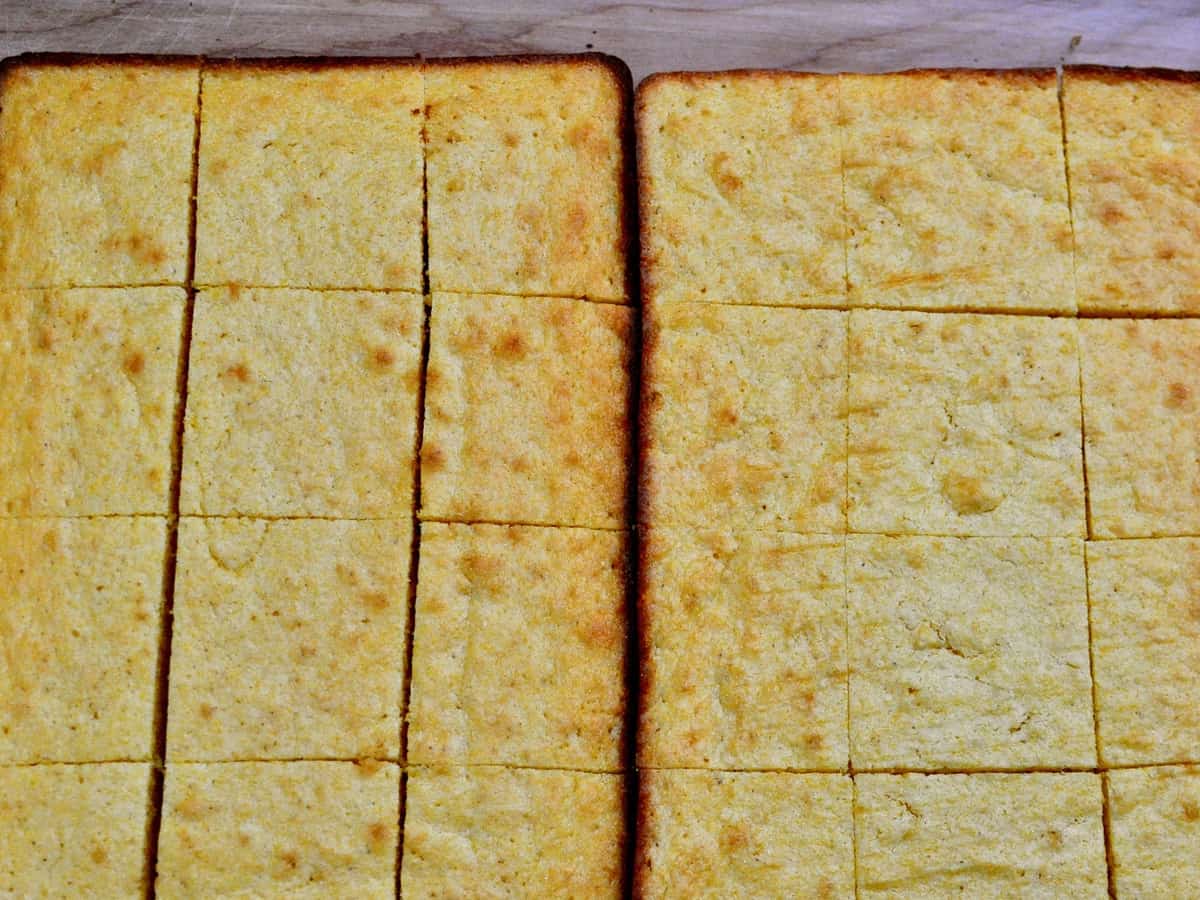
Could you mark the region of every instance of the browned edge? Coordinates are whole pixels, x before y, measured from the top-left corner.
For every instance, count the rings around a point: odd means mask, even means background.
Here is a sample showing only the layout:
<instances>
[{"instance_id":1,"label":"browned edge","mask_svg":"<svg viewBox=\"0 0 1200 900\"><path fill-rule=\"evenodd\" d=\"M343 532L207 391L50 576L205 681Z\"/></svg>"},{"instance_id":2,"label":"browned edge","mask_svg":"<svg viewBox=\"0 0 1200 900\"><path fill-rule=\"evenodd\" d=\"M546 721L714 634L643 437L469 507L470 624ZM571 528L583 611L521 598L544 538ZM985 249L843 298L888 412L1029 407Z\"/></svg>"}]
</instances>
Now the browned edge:
<instances>
[{"instance_id":1,"label":"browned edge","mask_svg":"<svg viewBox=\"0 0 1200 900\"><path fill-rule=\"evenodd\" d=\"M1069 76L1079 76L1116 83L1121 82L1155 80L1188 83L1200 82L1200 71L1194 71L1153 67L1126 67L1089 64L1065 65L1063 69L1064 80Z\"/></svg>"},{"instance_id":2,"label":"browned edge","mask_svg":"<svg viewBox=\"0 0 1200 900\"><path fill-rule=\"evenodd\" d=\"M654 826L654 809L649 794L655 787L655 781L662 776L655 770L638 771L638 782L634 787L636 794L633 799L636 814L634 820L637 837L631 863L631 894L633 898L641 898L647 896L647 881L651 868L650 853L651 833Z\"/></svg>"}]
</instances>

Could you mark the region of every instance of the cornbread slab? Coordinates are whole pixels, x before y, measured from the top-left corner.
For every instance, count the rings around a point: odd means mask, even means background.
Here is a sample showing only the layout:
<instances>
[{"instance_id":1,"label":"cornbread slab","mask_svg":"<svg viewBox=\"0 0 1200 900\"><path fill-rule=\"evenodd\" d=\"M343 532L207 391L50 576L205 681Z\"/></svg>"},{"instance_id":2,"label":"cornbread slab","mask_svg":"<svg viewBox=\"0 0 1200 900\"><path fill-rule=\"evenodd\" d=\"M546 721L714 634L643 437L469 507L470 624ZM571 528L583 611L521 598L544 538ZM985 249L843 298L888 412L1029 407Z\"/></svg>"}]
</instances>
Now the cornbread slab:
<instances>
[{"instance_id":1,"label":"cornbread slab","mask_svg":"<svg viewBox=\"0 0 1200 900\"><path fill-rule=\"evenodd\" d=\"M154 716L167 544L165 520L146 518L0 520L0 763L76 762L150 759L154 743Z\"/></svg>"},{"instance_id":2,"label":"cornbread slab","mask_svg":"<svg viewBox=\"0 0 1200 900\"><path fill-rule=\"evenodd\" d=\"M1096 683L1097 715L1101 761L1107 765L1141 765L1152 763L1200 761L1200 613L1200 538L1172 538L1147 540L1088 542L1087 555L1092 624L1092 657Z\"/></svg>"},{"instance_id":3,"label":"cornbread slab","mask_svg":"<svg viewBox=\"0 0 1200 900\"><path fill-rule=\"evenodd\" d=\"M825 774L755 773L648 770L641 773L635 895L647 898L754 897L808 897L849 898L854 896L854 863L851 779L845 775Z\"/></svg>"},{"instance_id":4,"label":"cornbread slab","mask_svg":"<svg viewBox=\"0 0 1200 900\"><path fill-rule=\"evenodd\" d=\"M406 293L297 291L230 287L203 291L197 296L192 334L180 509L187 515L317 516L349 518L410 516L412 510L424 302L419 295Z\"/></svg>"},{"instance_id":5,"label":"cornbread slab","mask_svg":"<svg viewBox=\"0 0 1200 900\"><path fill-rule=\"evenodd\" d=\"M622 775L494 767L412 767L408 771L400 890L405 897L564 897L619 898L621 893L625 828L623 813L624 779Z\"/></svg>"},{"instance_id":6,"label":"cornbread slab","mask_svg":"<svg viewBox=\"0 0 1200 900\"><path fill-rule=\"evenodd\" d=\"M399 816L400 772L395 764L378 762L304 761L167 764L155 892L161 898L252 896L257 898L394 897Z\"/></svg>"},{"instance_id":7,"label":"cornbread slab","mask_svg":"<svg viewBox=\"0 0 1200 900\"><path fill-rule=\"evenodd\" d=\"M847 540L847 585L849 601L851 757L857 770L885 768L957 769L1095 766L1096 756L1089 660L1088 612L1082 541L1068 539L899 537L850 535Z\"/></svg>"},{"instance_id":8,"label":"cornbread slab","mask_svg":"<svg viewBox=\"0 0 1200 900\"><path fill-rule=\"evenodd\" d=\"M585 54L560 57L533 57L433 61L423 67L426 109L425 134L429 284L433 291L569 296L623 303L631 300L626 265L631 154L627 153L630 76L625 64L610 56Z\"/></svg>"},{"instance_id":9,"label":"cornbread slab","mask_svg":"<svg viewBox=\"0 0 1200 900\"><path fill-rule=\"evenodd\" d=\"M1113 879L1117 896L1166 898L1192 896L1200 882L1200 769L1192 765L1143 769L1116 770L1107 774L1112 837Z\"/></svg>"},{"instance_id":10,"label":"cornbread slab","mask_svg":"<svg viewBox=\"0 0 1200 900\"><path fill-rule=\"evenodd\" d=\"M856 775L855 809L858 897L960 897L1103 898L1108 896L1100 776L1088 773L1060 774L1043 773L960 775Z\"/></svg>"},{"instance_id":11,"label":"cornbread slab","mask_svg":"<svg viewBox=\"0 0 1200 900\"><path fill-rule=\"evenodd\" d=\"M167 514L169 504L185 295L181 288L154 288L0 292L0 460L0 511L5 515L66 515Z\"/></svg>"},{"instance_id":12,"label":"cornbread slab","mask_svg":"<svg viewBox=\"0 0 1200 900\"><path fill-rule=\"evenodd\" d=\"M709 303L662 304L649 308L645 326L641 413L640 522L652 525L722 526L800 532L839 532L845 530L846 450L846 314L838 311L733 307Z\"/></svg>"},{"instance_id":13,"label":"cornbread slab","mask_svg":"<svg viewBox=\"0 0 1200 900\"><path fill-rule=\"evenodd\" d=\"M642 532L639 617L642 644L639 764L646 767L673 766L734 769L811 769L844 770L848 767L845 579L843 538L837 537L652 527Z\"/></svg>"},{"instance_id":14,"label":"cornbread slab","mask_svg":"<svg viewBox=\"0 0 1200 900\"><path fill-rule=\"evenodd\" d=\"M970 311L1074 312L1073 245L1055 71L1050 69L997 71L929 70L879 75L842 75L840 80L845 149L845 193L849 232L848 263L851 305Z\"/></svg>"},{"instance_id":15,"label":"cornbread slab","mask_svg":"<svg viewBox=\"0 0 1200 900\"><path fill-rule=\"evenodd\" d=\"M1112 538L1200 534L1200 336L1200 321L1156 320L1093 320L1080 322L1084 423L1091 531L1093 537Z\"/></svg>"},{"instance_id":16,"label":"cornbread slab","mask_svg":"<svg viewBox=\"0 0 1200 900\"><path fill-rule=\"evenodd\" d=\"M1067 66L1063 78L1063 111L1077 250L1077 289L1081 314L1162 314L1194 315L1200 311L1200 143L1196 138L1196 122L1200 114L1200 84L1195 73Z\"/></svg>"},{"instance_id":17,"label":"cornbread slab","mask_svg":"<svg viewBox=\"0 0 1200 900\"><path fill-rule=\"evenodd\" d=\"M196 284L204 285L232 283L289 287L421 290L423 209L422 130L425 102L420 68L413 62L390 60L315 64L311 62L209 62L204 69L197 197Z\"/></svg>"},{"instance_id":18,"label":"cornbread slab","mask_svg":"<svg viewBox=\"0 0 1200 900\"><path fill-rule=\"evenodd\" d=\"M421 516L425 519L618 528L626 526L631 459L631 373L634 318L631 309L568 299L434 294L432 305L429 356L426 374L424 432L421 453Z\"/></svg>"},{"instance_id":19,"label":"cornbread slab","mask_svg":"<svg viewBox=\"0 0 1200 900\"><path fill-rule=\"evenodd\" d=\"M53 765L0 767L0 895L8 897L142 898L146 889L146 850L151 798L151 766L147 763L112 763L101 765Z\"/></svg>"},{"instance_id":20,"label":"cornbread slab","mask_svg":"<svg viewBox=\"0 0 1200 900\"><path fill-rule=\"evenodd\" d=\"M183 518L179 526L168 714L167 755L171 761L330 757L398 759L404 671L411 536L410 521L371 521L204 519Z\"/></svg>"},{"instance_id":21,"label":"cornbread slab","mask_svg":"<svg viewBox=\"0 0 1200 900\"><path fill-rule=\"evenodd\" d=\"M0 75L0 289L183 283L187 276L190 202L199 83L198 60L137 58L35 57L6 62Z\"/></svg>"},{"instance_id":22,"label":"cornbread slab","mask_svg":"<svg viewBox=\"0 0 1200 900\"><path fill-rule=\"evenodd\" d=\"M1084 536L1085 522L1076 323L1068 319L1025 316L992 316L858 310L849 313L849 527L851 531L900 534Z\"/></svg>"},{"instance_id":23,"label":"cornbread slab","mask_svg":"<svg viewBox=\"0 0 1200 900\"><path fill-rule=\"evenodd\" d=\"M424 523L422 527L413 645L411 703L407 755L410 762L528 765L611 771L621 768L626 700L625 682L627 539L623 532L517 526Z\"/></svg>"},{"instance_id":24,"label":"cornbread slab","mask_svg":"<svg viewBox=\"0 0 1200 900\"><path fill-rule=\"evenodd\" d=\"M668 73L651 76L639 87L636 110L643 261L643 292L648 301L698 301L806 306L844 306L846 302L846 240L837 77L789 72L744 71L720 73Z\"/></svg>"}]
</instances>

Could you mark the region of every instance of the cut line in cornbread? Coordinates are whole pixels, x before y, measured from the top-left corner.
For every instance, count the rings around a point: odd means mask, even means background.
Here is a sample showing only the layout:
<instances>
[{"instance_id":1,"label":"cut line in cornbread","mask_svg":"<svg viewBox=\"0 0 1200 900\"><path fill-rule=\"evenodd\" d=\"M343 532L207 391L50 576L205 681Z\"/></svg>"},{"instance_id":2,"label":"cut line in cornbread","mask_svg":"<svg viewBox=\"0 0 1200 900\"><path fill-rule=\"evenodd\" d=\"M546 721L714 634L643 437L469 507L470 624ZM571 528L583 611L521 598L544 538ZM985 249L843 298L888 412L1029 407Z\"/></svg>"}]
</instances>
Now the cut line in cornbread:
<instances>
[{"instance_id":1,"label":"cut line in cornbread","mask_svg":"<svg viewBox=\"0 0 1200 900\"><path fill-rule=\"evenodd\" d=\"M639 765L739 769L846 769L848 765L846 652L846 601L842 537L652 528L643 532L639 623L642 637Z\"/></svg>"},{"instance_id":2,"label":"cut line in cornbread","mask_svg":"<svg viewBox=\"0 0 1200 900\"><path fill-rule=\"evenodd\" d=\"M166 755L172 761L290 758L398 758L405 652L411 536L410 521L368 521L205 519L183 518L179 527Z\"/></svg>"},{"instance_id":3,"label":"cut line in cornbread","mask_svg":"<svg viewBox=\"0 0 1200 900\"><path fill-rule=\"evenodd\" d=\"M621 768L626 700L625 678L627 538L623 532L538 527L425 523L422 528L413 644L411 706L409 714L408 755L409 762L529 765L612 771Z\"/></svg>"},{"instance_id":4,"label":"cut line in cornbread","mask_svg":"<svg viewBox=\"0 0 1200 900\"><path fill-rule=\"evenodd\" d=\"M409 517L412 510L421 361L423 302L419 295L404 293L307 291L223 288L201 292L197 298L192 335L180 505L182 514L274 516Z\"/></svg>"},{"instance_id":5,"label":"cut line in cornbread","mask_svg":"<svg viewBox=\"0 0 1200 900\"><path fill-rule=\"evenodd\" d=\"M391 60L326 64L276 62L209 63L204 71L197 202L196 283L203 285L231 283L317 288L422 290L422 128L425 102L420 68L414 62Z\"/></svg>"},{"instance_id":6,"label":"cut line in cornbread","mask_svg":"<svg viewBox=\"0 0 1200 900\"><path fill-rule=\"evenodd\" d=\"M493 767L413 767L408 770L405 824L400 891L407 897L566 897L619 898L621 893L625 832L623 809L624 775Z\"/></svg>"},{"instance_id":7,"label":"cut line in cornbread","mask_svg":"<svg viewBox=\"0 0 1200 900\"><path fill-rule=\"evenodd\" d=\"M1200 881L1200 773L1198 766L1173 766L1144 769L1115 770L1107 774L1109 790L1114 885L1117 897L1184 897L1192 895Z\"/></svg>"}]
</instances>

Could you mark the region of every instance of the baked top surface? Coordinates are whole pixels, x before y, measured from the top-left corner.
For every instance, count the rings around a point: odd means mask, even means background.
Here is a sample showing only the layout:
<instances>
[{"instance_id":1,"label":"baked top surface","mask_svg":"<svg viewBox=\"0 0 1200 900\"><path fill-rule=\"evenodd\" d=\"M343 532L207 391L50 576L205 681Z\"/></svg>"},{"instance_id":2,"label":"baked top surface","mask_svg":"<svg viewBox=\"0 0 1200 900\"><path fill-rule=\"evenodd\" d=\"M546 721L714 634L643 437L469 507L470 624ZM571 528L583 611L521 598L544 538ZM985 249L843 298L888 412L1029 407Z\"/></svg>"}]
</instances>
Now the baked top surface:
<instances>
[{"instance_id":1,"label":"baked top surface","mask_svg":"<svg viewBox=\"0 0 1200 900\"><path fill-rule=\"evenodd\" d=\"M1200 839L1200 766L1178 766L1147 769L1117 770L1108 774L1111 820L1114 884L1119 896L1175 897L1188 895L1200 881L1200 856L1195 852Z\"/></svg>"}]
</instances>

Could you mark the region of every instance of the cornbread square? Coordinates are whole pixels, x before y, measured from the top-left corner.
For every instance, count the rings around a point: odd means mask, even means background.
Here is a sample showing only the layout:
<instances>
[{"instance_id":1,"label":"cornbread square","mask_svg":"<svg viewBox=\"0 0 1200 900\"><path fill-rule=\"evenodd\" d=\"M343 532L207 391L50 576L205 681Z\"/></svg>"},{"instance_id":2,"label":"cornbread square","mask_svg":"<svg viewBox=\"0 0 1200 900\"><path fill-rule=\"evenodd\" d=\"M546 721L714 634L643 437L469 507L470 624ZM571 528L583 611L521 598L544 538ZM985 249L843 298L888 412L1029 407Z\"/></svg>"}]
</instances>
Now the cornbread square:
<instances>
[{"instance_id":1,"label":"cornbread square","mask_svg":"<svg viewBox=\"0 0 1200 900\"><path fill-rule=\"evenodd\" d=\"M1077 251L1077 287L1080 312L1101 314L1200 313L1200 150L1195 123L1200 116L1200 84L1193 73L1068 67L1064 72L1063 103Z\"/></svg>"},{"instance_id":2,"label":"cornbread square","mask_svg":"<svg viewBox=\"0 0 1200 900\"><path fill-rule=\"evenodd\" d=\"M197 207L196 282L205 285L233 283L290 287L422 290L422 157L423 87L419 66L408 62L341 62L335 64L287 63L216 63L204 69Z\"/></svg>"},{"instance_id":3,"label":"cornbread square","mask_svg":"<svg viewBox=\"0 0 1200 900\"><path fill-rule=\"evenodd\" d=\"M642 635L640 765L733 769L847 769L848 763L844 543L841 537L745 532L651 528L643 532L639 623Z\"/></svg>"},{"instance_id":4,"label":"cornbread square","mask_svg":"<svg viewBox=\"0 0 1200 900\"><path fill-rule=\"evenodd\" d=\"M1101 538L1200 534L1200 448L1196 440L1200 422L1200 321L1163 320L1092 320L1080 322L1084 425L1091 534Z\"/></svg>"},{"instance_id":5,"label":"cornbread square","mask_svg":"<svg viewBox=\"0 0 1200 900\"><path fill-rule=\"evenodd\" d=\"M624 303L629 300L626 272L626 170L625 141L629 75L623 64L613 58L594 55L537 61L460 61L427 64L424 69L426 113L425 134L430 288L434 291L571 296Z\"/></svg>"},{"instance_id":6,"label":"cornbread square","mask_svg":"<svg viewBox=\"0 0 1200 900\"><path fill-rule=\"evenodd\" d=\"M409 769L400 890L407 897L562 897L617 898L621 896L624 838L623 775L494 767L416 767Z\"/></svg>"},{"instance_id":7,"label":"cornbread square","mask_svg":"<svg viewBox=\"0 0 1200 900\"><path fill-rule=\"evenodd\" d=\"M1108 773L1113 861L1113 876L1117 896L1167 898L1193 896L1200 881L1200 766L1179 766L1145 769L1118 770Z\"/></svg>"},{"instance_id":8,"label":"cornbread square","mask_svg":"<svg viewBox=\"0 0 1200 900\"><path fill-rule=\"evenodd\" d=\"M954 769L1095 766L1096 760L1089 662L1088 610L1082 541L1070 539L898 537L851 534L847 540L847 586L849 598L851 756L856 768L949 768Z\"/></svg>"},{"instance_id":9,"label":"cornbread square","mask_svg":"<svg viewBox=\"0 0 1200 900\"><path fill-rule=\"evenodd\" d=\"M1076 323L1072 320L1024 316L992 316L857 310L850 312L849 439L849 530L895 534L1084 536L1085 522Z\"/></svg>"},{"instance_id":10,"label":"cornbread square","mask_svg":"<svg viewBox=\"0 0 1200 900\"><path fill-rule=\"evenodd\" d=\"M1200 608L1200 538L1169 538L1148 540L1091 542L1087 546L1088 575L1092 620L1092 646L1101 760L1106 766L1200 761Z\"/></svg>"},{"instance_id":11,"label":"cornbread square","mask_svg":"<svg viewBox=\"0 0 1200 900\"><path fill-rule=\"evenodd\" d=\"M169 505L185 296L181 288L159 288L0 292L0 460L0 510L7 515L64 515L167 514Z\"/></svg>"},{"instance_id":12,"label":"cornbread square","mask_svg":"<svg viewBox=\"0 0 1200 900\"><path fill-rule=\"evenodd\" d=\"M860 897L958 897L1107 898L1107 883L1100 776L1089 773L996 773L961 775L857 775L855 807L858 891Z\"/></svg>"},{"instance_id":13,"label":"cornbread square","mask_svg":"<svg viewBox=\"0 0 1200 900\"><path fill-rule=\"evenodd\" d=\"M149 759L153 750L155 697L167 546L166 523L162 518L137 518L0 520L0 763L74 762Z\"/></svg>"},{"instance_id":14,"label":"cornbread square","mask_svg":"<svg viewBox=\"0 0 1200 900\"><path fill-rule=\"evenodd\" d=\"M630 309L565 299L435 294L433 299L421 462L422 518L613 528L625 526L631 462L631 369L634 318Z\"/></svg>"},{"instance_id":15,"label":"cornbread square","mask_svg":"<svg viewBox=\"0 0 1200 900\"><path fill-rule=\"evenodd\" d=\"M0 82L0 269L0 288L20 288L183 283L187 276L190 204L200 65L194 61L93 59L73 62L18 61L7 64Z\"/></svg>"},{"instance_id":16,"label":"cornbread square","mask_svg":"<svg viewBox=\"0 0 1200 900\"><path fill-rule=\"evenodd\" d=\"M852 781L846 775L648 770L642 772L635 894L647 898L752 897L853 897Z\"/></svg>"},{"instance_id":17,"label":"cornbread square","mask_svg":"<svg viewBox=\"0 0 1200 900\"><path fill-rule=\"evenodd\" d=\"M837 77L803 73L754 71L731 73L671 73L652 76L639 87L636 114L639 144L645 295L649 300L844 306L846 302L846 239Z\"/></svg>"},{"instance_id":18,"label":"cornbread square","mask_svg":"<svg viewBox=\"0 0 1200 900\"><path fill-rule=\"evenodd\" d=\"M883 75L842 75L841 84L845 149L845 191L849 231L848 263L851 305L974 311L1074 312L1073 246L1055 74L1054 70L1002 71L929 70Z\"/></svg>"},{"instance_id":19,"label":"cornbread square","mask_svg":"<svg viewBox=\"0 0 1200 900\"><path fill-rule=\"evenodd\" d=\"M101 765L52 765L0 767L0 895L7 897L58 897L143 898L147 877L146 849L151 797L150 784L151 767L145 763L112 763Z\"/></svg>"},{"instance_id":20,"label":"cornbread square","mask_svg":"<svg viewBox=\"0 0 1200 900\"><path fill-rule=\"evenodd\" d=\"M303 761L289 762L176 763L167 765L157 866L156 895L163 898L233 896L264 898L316 898L335 897L386 898L394 896L399 824L400 769L395 764L376 762Z\"/></svg>"},{"instance_id":21,"label":"cornbread square","mask_svg":"<svg viewBox=\"0 0 1200 900\"><path fill-rule=\"evenodd\" d=\"M410 762L531 765L612 771L621 768L625 709L626 579L626 536L620 532L516 526L426 524L422 526L413 647L408 757Z\"/></svg>"},{"instance_id":22,"label":"cornbread square","mask_svg":"<svg viewBox=\"0 0 1200 900\"><path fill-rule=\"evenodd\" d=\"M169 697L167 756L171 761L289 758L398 758L406 637L411 528L409 521L186 519L180 520Z\"/></svg>"},{"instance_id":23,"label":"cornbread square","mask_svg":"<svg viewBox=\"0 0 1200 900\"><path fill-rule=\"evenodd\" d=\"M180 506L183 514L272 516L407 517L412 513L424 301L416 294L219 288L201 292L197 298L192 336Z\"/></svg>"},{"instance_id":24,"label":"cornbread square","mask_svg":"<svg viewBox=\"0 0 1200 900\"><path fill-rule=\"evenodd\" d=\"M708 526L717 521L725 527L804 532L840 532L845 530L846 448L846 314L838 311L779 309L693 304L657 304L648 310L644 340L641 517L642 524Z\"/></svg>"}]
</instances>

